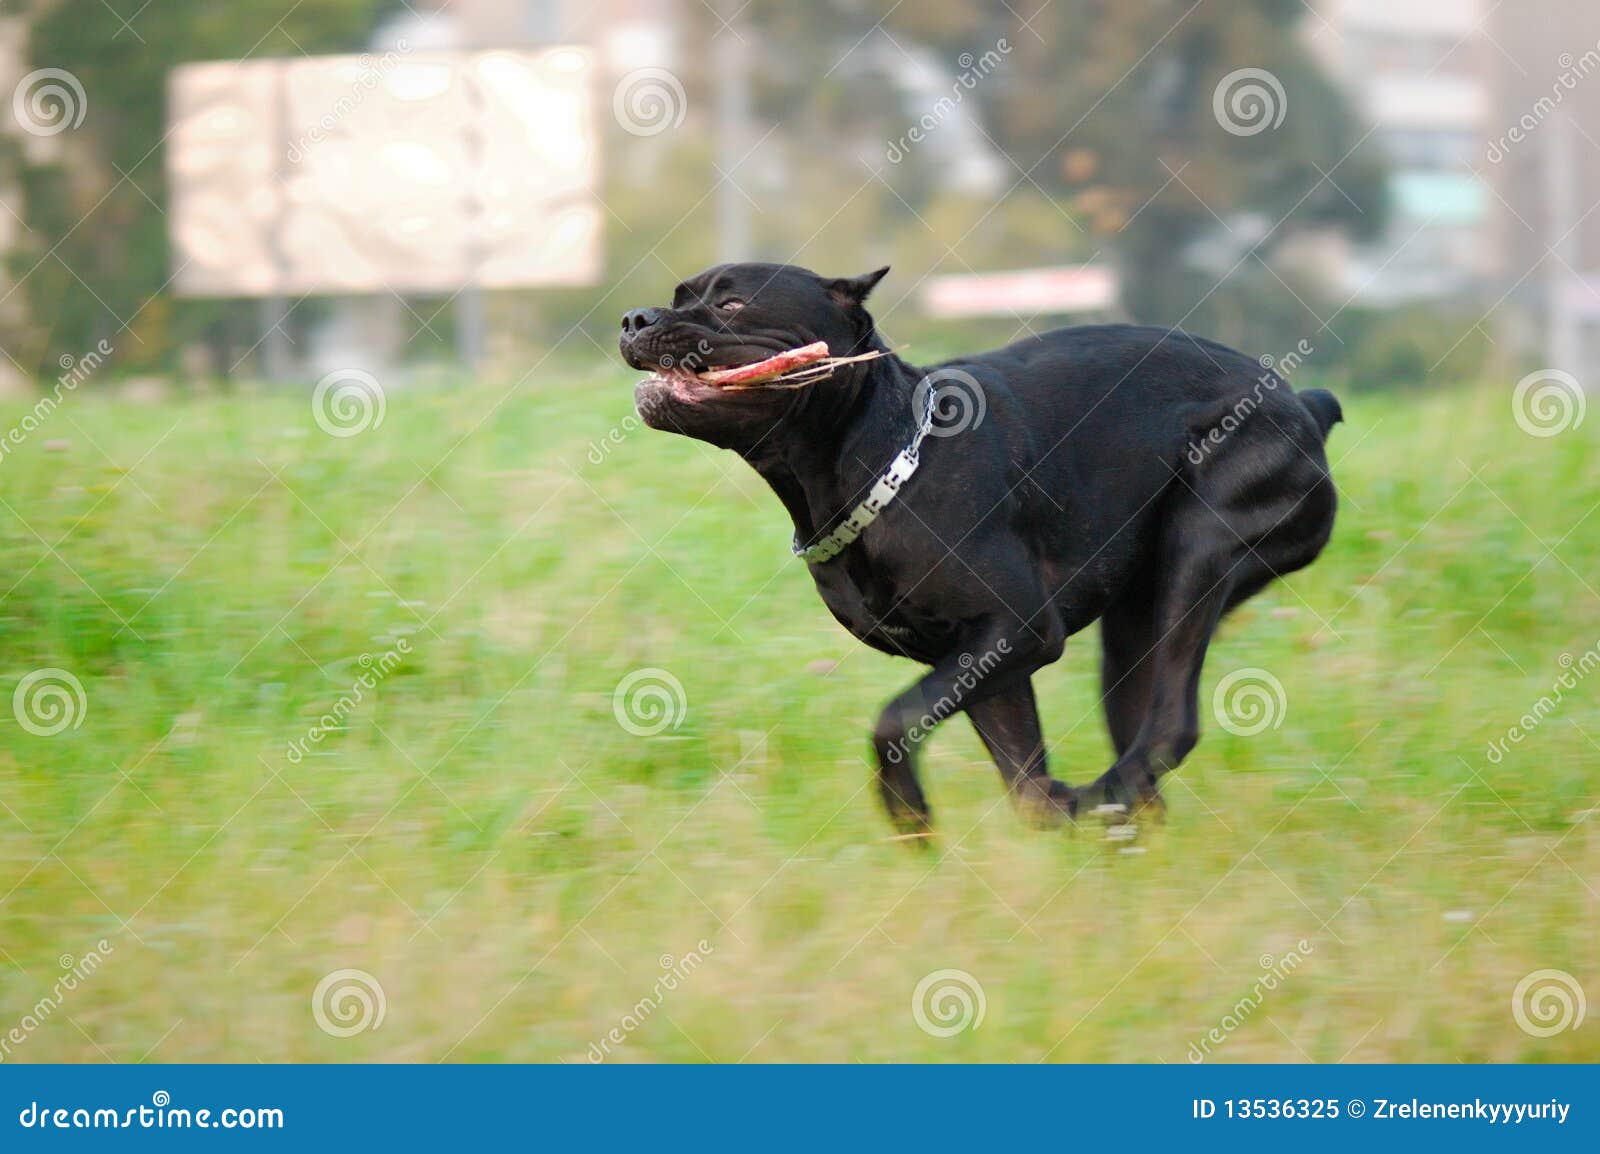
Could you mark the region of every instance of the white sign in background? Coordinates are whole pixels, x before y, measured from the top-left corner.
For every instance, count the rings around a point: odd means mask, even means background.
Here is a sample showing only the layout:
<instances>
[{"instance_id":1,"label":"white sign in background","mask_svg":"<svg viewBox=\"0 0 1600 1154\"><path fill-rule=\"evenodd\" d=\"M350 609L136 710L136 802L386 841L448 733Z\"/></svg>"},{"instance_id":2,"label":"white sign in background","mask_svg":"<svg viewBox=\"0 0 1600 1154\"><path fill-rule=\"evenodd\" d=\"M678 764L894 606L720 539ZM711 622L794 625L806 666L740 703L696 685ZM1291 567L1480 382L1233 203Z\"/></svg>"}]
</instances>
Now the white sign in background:
<instances>
[{"instance_id":1,"label":"white sign in background","mask_svg":"<svg viewBox=\"0 0 1600 1154\"><path fill-rule=\"evenodd\" d=\"M596 192L600 152L593 111L591 58L585 50L563 47L534 52L412 53L193 64L175 69L170 80L168 162L171 192L170 230L176 291L189 296L254 296L395 291L451 293L470 285L488 288L594 284L600 276L602 215Z\"/></svg>"}]
</instances>

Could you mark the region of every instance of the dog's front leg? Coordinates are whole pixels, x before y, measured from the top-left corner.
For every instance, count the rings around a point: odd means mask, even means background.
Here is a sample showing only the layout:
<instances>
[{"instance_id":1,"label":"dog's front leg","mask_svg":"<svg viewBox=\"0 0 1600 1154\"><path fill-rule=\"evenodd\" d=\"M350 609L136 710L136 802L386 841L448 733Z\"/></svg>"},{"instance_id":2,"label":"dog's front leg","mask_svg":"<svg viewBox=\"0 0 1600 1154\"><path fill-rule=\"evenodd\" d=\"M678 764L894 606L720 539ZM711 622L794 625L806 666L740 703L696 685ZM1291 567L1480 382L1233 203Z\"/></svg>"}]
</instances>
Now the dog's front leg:
<instances>
[{"instance_id":1,"label":"dog's front leg","mask_svg":"<svg viewBox=\"0 0 1600 1154\"><path fill-rule=\"evenodd\" d=\"M1008 783L1015 774L1043 775L1042 748L1038 760L1023 746L1038 742L1038 723L1028 679L1034 670L1060 657L1062 642L1058 636L1041 637L1019 623L973 630L968 641L944 656L915 684L891 701L881 713L873 733L880 792L893 824L904 835L928 835L931 831L931 814L916 774L917 749L937 725L956 712L978 710L973 716L983 735L981 716L992 719L988 734L1002 735L1004 752L994 752ZM1019 715L1014 733L1011 721L1001 721L1002 716L1016 712L1016 702L1026 703L1032 726ZM1004 698L1013 705L985 709L985 703ZM1044 786L1045 797L1050 797L1050 785Z\"/></svg>"},{"instance_id":2,"label":"dog's front leg","mask_svg":"<svg viewBox=\"0 0 1600 1154\"><path fill-rule=\"evenodd\" d=\"M996 763L1008 793L1024 819L1042 828L1057 826L1076 816L1076 794L1066 783L1053 779L1048 772L1042 729L1030 678L967 706L968 717Z\"/></svg>"}]
</instances>

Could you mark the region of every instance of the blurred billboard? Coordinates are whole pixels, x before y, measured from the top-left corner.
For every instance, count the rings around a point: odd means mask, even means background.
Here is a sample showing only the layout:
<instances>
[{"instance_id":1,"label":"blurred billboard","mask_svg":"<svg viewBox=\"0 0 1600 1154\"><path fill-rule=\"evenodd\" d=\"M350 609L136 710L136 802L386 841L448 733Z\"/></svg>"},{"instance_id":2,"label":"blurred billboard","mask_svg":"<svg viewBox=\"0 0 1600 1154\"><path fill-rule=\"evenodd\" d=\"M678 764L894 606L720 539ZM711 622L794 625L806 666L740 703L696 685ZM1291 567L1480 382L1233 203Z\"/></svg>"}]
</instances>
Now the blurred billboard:
<instances>
[{"instance_id":1,"label":"blurred billboard","mask_svg":"<svg viewBox=\"0 0 1600 1154\"><path fill-rule=\"evenodd\" d=\"M1014 270L1004 272L942 275L926 278L922 294L923 307L928 316L944 319L999 316L1020 319L1051 315L1109 311L1116 306L1118 290L1116 272L1110 265L1084 265Z\"/></svg>"},{"instance_id":2,"label":"blurred billboard","mask_svg":"<svg viewBox=\"0 0 1600 1154\"><path fill-rule=\"evenodd\" d=\"M410 52L402 45L380 56L332 56L247 62L209 62L179 67L170 79L168 161L172 205L168 216L176 291L188 296L259 296L396 291L451 293L470 285L488 288L593 284L600 277L602 210L597 194L599 150L591 96L591 58L581 48L561 47L538 51Z\"/></svg>"}]
</instances>

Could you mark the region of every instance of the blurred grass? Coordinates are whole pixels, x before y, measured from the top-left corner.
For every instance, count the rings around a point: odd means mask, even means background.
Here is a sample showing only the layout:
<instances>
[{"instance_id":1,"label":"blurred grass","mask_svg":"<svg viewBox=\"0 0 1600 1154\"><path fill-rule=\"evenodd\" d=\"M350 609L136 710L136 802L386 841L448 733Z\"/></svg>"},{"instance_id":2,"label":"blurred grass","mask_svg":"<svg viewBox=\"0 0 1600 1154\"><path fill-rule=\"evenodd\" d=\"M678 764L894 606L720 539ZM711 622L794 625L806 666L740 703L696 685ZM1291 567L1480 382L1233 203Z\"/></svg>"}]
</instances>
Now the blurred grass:
<instances>
[{"instance_id":1,"label":"blurred grass","mask_svg":"<svg viewBox=\"0 0 1600 1154\"><path fill-rule=\"evenodd\" d=\"M322 434L304 397L262 392L151 405L77 395L0 463L0 524L7 562L0 611L0 693L40 666L69 669L86 687L84 723L51 738L31 735L0 710L0 1034L24 1017L60 975L58 958L109 941L112 956L6 1060L580 1060L702 938L707 961L613 1051L615 1060L1181 1060L1263 974L1258 959L1309 942L1308 961L1214 1051L1216 1060L1600 1060L1595 1026L1534 1039L1513 1023L1511 990L1532 969L1559 968L1596 990L1600 685L1584 684L1498 765L1484 753L1600 635L1597 421L1542 441L1517 429L1506 388L1351 402L1330 446L1346 503L1323 559L1241 610L1212 649L1203 694L1238 667L1270 669L1288 694L1282 727L1246 739L1214 726L1167 791L1173 816L1126 853L1092 824L1057 836L1024 830L1001 802L997 777L963 719L936 736L923 772L945 841L937 856L887 842L865 759L870 719L917 670L864 649L832 623L788 549L789 527L775 498L732 456L632 426L628 378L597 369L459 391L391 392L382 426L344 440ZM1107 764L1091 630L1037 680L1056 774L1077 783ZM347 966L373 973L388 1001L382 1027L343 1040L318 1030L309 1005L319 978ZM924 1034L910 1012L917 980L943 967L969 971L987 998L983 1025L946 1040ZM630 735L613 718L613 688L643 666L669 670L688 697L683 724L652 738ZM285 751L401 636L412 653L299 765Z\"/></svg>"}]
</instances>

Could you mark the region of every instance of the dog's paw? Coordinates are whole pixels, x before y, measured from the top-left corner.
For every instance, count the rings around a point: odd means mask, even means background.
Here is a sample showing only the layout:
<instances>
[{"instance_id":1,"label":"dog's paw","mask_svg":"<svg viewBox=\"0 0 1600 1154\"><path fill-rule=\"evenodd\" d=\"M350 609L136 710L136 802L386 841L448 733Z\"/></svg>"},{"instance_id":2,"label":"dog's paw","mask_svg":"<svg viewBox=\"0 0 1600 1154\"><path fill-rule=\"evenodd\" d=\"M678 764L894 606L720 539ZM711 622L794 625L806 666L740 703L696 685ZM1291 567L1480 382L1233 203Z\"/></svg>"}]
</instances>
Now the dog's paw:
<instances>
[{"instance_id":1,"label":"dog's paw","mask_svg":"<svg viewBox=\"0 0 1600 1154\"><path fill-rule=\"evenodd\" d=\"M1165 805L1154 777L1142 771L1113 769L1094 782L1075 791L1078 812L1098 817L1107 824L1123 824L1134 818L1164 819Z\"/></svg>"},{"instance_id":2,"label":"dog's paw","mask_svg":"<svg viewBox=\"0 0 1600 1154\"><path fill-rule=\"evenodd\" d=\"M1041 782L1042 788L1035 787L1020 789L1016 796L1017 808L1024 821L1037 829L1052 829L1075 822L1079 812L1075 791L1063 782L1047 778L1047 784Z\"/></svg>"},{"instance_id":3,"label":"dog's paw","mask_svg":"<svg viewBox=\"0 0 1600 1154\"><path fill-rule=\"evenodd\" d=\"M917 810L902 803L892 807L888 815L895 831L894 835L887 840L905 842L914 846L931 847L935 834L930 812L926 810Z\"/></svg>"}]
</instances>

